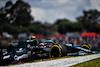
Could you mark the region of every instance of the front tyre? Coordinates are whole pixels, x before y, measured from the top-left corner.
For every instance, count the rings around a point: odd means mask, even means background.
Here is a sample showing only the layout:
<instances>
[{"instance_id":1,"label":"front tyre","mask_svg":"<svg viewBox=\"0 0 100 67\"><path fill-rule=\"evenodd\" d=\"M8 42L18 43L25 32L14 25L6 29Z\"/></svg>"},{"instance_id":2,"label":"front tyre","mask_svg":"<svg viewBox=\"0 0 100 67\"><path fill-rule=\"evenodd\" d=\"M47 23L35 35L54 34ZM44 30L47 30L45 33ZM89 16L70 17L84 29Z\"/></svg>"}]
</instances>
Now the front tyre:
<instances>
[{"instance_id":1,"label":"front tyre","mask_svg":"<svg viewBox=\"0 0 100 67\"><path fill-rule=\"evenodd\" d=\"M50 50L49 52L49 56L50 58L55 57L59 57L68 55L67 54L67 47L64 45L59 45L61 44L57 45L53 45Z\"/></svg>"},{"instance_id":2,"label":"front tyre","mask_svg":"<svg viewBox=\"0 0 100 67\"><path fill-rule=\"evenodd\" d=\"M86 49L91 50L91 48L89 44L82 44L81 47Z\"/></svg>"},{"instance_id":3,"label":"front tyre","mask_svg":"<svg viewBox=\"0 0 100 67\"><path fill-rule=\"evenodd\" d=\"M53 45L50 50L49 52L49 56L50 58L55 57L61 57L61 48L57 45Z\"/></svg>"}]
</instances>

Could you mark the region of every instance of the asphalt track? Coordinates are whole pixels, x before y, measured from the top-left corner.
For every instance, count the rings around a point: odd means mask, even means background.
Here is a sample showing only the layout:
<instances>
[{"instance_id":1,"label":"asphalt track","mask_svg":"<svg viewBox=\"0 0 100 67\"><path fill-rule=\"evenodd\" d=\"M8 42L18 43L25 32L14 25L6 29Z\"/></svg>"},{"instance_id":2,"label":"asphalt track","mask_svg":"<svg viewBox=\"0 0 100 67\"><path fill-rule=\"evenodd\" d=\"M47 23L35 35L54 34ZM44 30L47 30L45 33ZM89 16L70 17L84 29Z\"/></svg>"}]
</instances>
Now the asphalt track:
<instances>
[{"instance_id":1,"label":"asphalt track","mask_svg":"<svg viewBox=\"0 0 100 67\"><path fill-rule=\"evenodd\" d=\"M99 58L100 56L100 54L92 54L94 55L81 56L68 58L59 59L48 61L35 62L31 63L26 63L18 65L5 66L8 67L67 67L78 64L79 63L80 63L94 59ZM3 66L2 65L2 67L3 67Z\"/></svg>"}]
</instances>

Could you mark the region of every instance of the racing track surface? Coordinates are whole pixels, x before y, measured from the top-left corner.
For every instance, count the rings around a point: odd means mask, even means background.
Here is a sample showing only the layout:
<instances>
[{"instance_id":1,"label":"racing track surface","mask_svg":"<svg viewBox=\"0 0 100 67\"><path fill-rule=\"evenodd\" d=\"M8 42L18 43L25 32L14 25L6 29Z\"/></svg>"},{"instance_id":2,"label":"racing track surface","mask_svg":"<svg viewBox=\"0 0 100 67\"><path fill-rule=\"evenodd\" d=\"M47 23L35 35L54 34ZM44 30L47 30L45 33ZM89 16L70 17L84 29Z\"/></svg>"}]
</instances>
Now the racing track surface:
<instances>
[{"instance_id":1,"label":"racing track surface","mask_svg":"<svg viewBox=\"0 0 100 67\"><path fill-rule=\"evenodd\" d=\"M100 56L100 54L92 54L94 55L81 56L68 58L59 59L48 61L44 61L38 62L28 63L17 65L5 66L8 67L67 67L78 64L79 63L80 63L91 60L97 58L99 58ZM3 67L3 66L2 65L2 67Z\"/></svg>"}]
</instances>

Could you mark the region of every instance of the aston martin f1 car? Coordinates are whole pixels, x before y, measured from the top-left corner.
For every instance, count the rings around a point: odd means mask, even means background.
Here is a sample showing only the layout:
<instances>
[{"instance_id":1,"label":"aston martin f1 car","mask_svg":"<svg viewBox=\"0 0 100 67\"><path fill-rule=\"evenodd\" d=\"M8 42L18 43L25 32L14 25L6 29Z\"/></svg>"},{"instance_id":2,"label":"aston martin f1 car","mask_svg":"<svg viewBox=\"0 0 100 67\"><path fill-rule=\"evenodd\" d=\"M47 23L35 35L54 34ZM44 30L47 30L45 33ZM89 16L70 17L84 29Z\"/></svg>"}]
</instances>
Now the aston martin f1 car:
<instances>
[{"instance_id":1,"label":"aston martin f1 car","mask_svg":"<svg viewBox=\"0 0 100 67\"><path fill-rule=\"evenodd\" d=\"M81 46L75 46L72 44L57 44L54 42L50 40L45 41L41 42L38 46L39 49L41 49L40 52L36 49L38 48L35 48L35 51L33 48L32 54L33 56L33 54L38 55L41 51L41 53L40 55L43 55L41 54L45 55L49 56L50 58L53 57L59 57L73 55L80 55L92 53L98 53L96 51L92 51L91 48L92 47L88 44L81 44ZM36 52L38 51L39 53Z\"/></svg>"},{"instance_id":2,"label":"aston martin f1 car","mask_svg":"<svg viewBox=\"0 0 100 67\"><path fill-rule=\"evenodd\" d=\"M8 47L6 53L4 52L1 57L0 60L1 62L1 60L4 61L9 61L13 62L14 61L18 61L22 59L27 58L29 59L30 57L32 59L33 57L33 59L37 57L43 58L44 57L51 57L49 58L56 57L66 56L73 55L79 55L83 53L85 54L88 53L96 53L96 51L91 51L91 47L87 44L83 44L80 46L73 46L73 44L66 44L62 45L64 44L60 45L62 44L57 44L51 40L48 40L38 43L36 41L32 40L28 40L24 41L21 41L17 43L13 43L9 46Z\"/></svg>"}]
</instances>

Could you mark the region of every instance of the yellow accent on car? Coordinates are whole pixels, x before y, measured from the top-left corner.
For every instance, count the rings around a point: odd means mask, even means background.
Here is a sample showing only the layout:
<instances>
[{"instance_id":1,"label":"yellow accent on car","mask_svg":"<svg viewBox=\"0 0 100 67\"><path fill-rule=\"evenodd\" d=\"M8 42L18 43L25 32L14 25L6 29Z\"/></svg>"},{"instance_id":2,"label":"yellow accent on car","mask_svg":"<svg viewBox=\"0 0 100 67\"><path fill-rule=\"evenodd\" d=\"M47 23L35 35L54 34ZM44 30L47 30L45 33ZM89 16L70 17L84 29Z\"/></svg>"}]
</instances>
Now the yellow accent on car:
<instances>
[{"instance_id":1,"label":"yellow accent on car","mask_svg":"<svg viewBox=\"0 0 100 67\"><path fill-rule=\"evenodd\" d=\"M82 44L84 45L81 45L81 47L86 47L90 50L92 49L86 44Z\"/></svg>"},{"instance_id":2,"label":"yellow accent on car","mask_svg":"<svg viewBox=\"0 0 100 67\"><path fill-rule=\"evenodd\" d=\"M28 38L34 38L35 40L36 36L32 36Z\"/></svg>"},{"instance_id":3,"label":"yellow accent on car","mask_svg":"<svg viewBox=\"0 0 100 67\"><path fill-rule=\"evenodd\" d=\"M59 50L59 57L61 57L61 48L57 45L53 45L50 50L49 52L49 56L51 59L51 52L52 48L57 47Z\"/></svg>"}]
</instances>

